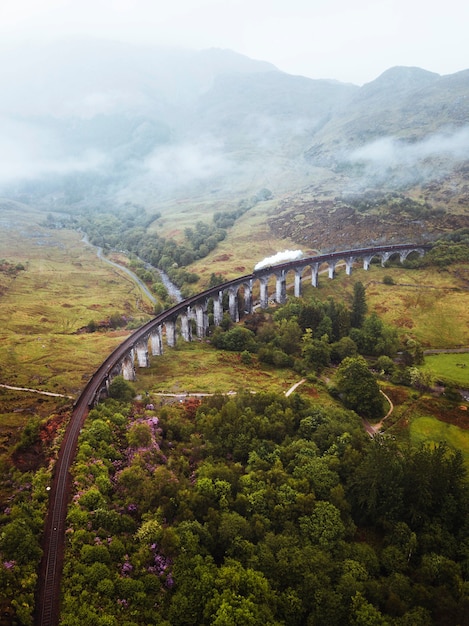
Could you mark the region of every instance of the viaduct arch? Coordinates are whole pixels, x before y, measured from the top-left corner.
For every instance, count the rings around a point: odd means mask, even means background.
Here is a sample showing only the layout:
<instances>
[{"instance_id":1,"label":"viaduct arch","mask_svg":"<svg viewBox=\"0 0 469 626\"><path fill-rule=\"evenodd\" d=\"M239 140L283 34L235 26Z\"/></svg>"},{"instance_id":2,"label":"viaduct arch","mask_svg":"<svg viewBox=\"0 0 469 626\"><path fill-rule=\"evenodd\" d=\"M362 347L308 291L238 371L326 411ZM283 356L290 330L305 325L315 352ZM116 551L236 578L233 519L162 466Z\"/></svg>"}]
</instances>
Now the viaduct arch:
<instances>
[{"instance_id":1,"label":"viaduct arch","mask_svg":"<svg viewBox=\"0 0 469 626\"><path fill-rule=\"evenodd\" d=\"M186 341L192 341L194 327L197 338L205 337L208 327L208 302L213 301L213 324L220 325L224 312L224 301L228 303L227 309L232 319L238 321L240 292L243 291L244 311L248 314L254 310L253 289L259 288L259 306L266 309L271 298L278 303L285 303L287 296L287 273L294 272L294 295L300 297L304 277L310 275L311 284L317 288L320 267L326 264L329 278L333 280L338 262L344 262L346 274L351 275L354 264L361 262L364 270L368 270L373 258L379 258L382 265L397 254L401 263L414 251L422 257L431 245L403 244L356 249L308 257L264 268L206 290L179 303L155 317L137 330L113 351L91 377L75 404L58 456L49 497L49 506L43 538L43 556L40 567L36 597L35 622L36 626L55 626L59 625L60 583L62 573L65 536L65 526L71 481L69 471L75 456L78 438L89 409L107 395L109 384L115 376L121 375L128 380L135 380L136 367L149 367L150 355L157 356L163 353L165 340L167 346L172 347L176 345L178 333ZM275 276L275 292L269 295L269 282Z\"/></svg>"}]
</instances>

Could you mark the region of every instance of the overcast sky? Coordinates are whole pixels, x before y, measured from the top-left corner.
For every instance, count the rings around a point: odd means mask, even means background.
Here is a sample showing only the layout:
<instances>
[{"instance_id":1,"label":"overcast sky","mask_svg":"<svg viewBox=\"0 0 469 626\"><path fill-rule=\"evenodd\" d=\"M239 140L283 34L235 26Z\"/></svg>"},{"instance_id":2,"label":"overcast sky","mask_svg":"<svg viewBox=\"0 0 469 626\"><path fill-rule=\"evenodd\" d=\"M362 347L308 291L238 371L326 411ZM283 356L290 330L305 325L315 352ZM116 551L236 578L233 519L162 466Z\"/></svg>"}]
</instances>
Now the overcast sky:
<instances>
[{"instance_id":1,"label":"overcast sky","mask_svg":"<svg viewBox=\"0 0 469 626\"><path fill-rule=\"evenodd\" d=\"M328 78L360 84L373 80L385 70L395 65L418 66L443 75L469 68L469 3L462 0L334 0L0 0L0 41L20 41L52 39L86 35L137 43L167 45L197 49L213 47L228 48L256 59L269 61L285 72L316 78Z\"/></svg>"}]
</instances>

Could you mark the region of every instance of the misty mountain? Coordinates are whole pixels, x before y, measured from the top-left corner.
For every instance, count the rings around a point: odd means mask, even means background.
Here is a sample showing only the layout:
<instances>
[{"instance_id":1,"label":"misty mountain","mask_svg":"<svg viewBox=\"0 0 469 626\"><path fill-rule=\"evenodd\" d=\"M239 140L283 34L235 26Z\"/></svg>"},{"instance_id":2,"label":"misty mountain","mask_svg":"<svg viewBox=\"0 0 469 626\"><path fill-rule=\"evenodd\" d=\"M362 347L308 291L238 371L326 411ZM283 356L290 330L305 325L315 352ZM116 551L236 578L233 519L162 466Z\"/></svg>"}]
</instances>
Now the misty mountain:
<instances>
[{"instance_id":1,"label":"misty mountain","mask_svg":"<svg viewBox=\"0 0 469 626\"><path fill-rule=\"evenodd\" d=\"M331 164L346 160L352 160L367 154L363 150L354 155L354 150L372 145L376 142L393 140L397 144L415 146L434 137L459 135L464 133L469 119L469 70L448 76L443 76L417 68L396 67L388 70L374 81L363 86L347 104L315 135L314 142L307 154L311 161L317 164Z\"/></svg>"},{"instance_id":2,"label":"misty mountain","mask_svg":"<svg viewBox=\"0 0 469 626\"><path fill-rule=\"evenodd\" d=\"M64 208L77 204L90 206L132 201L146 205L183 197L216 197L234 200L266 186L277 193L302 191L324 177L336 182L337 190L374 185L410 186L438 179L459 168L469 158L469 70L445 77L419 68L393 67L363 87L330 80L317 80L285 74L267 62L253 60L228 50L212 49L198 52L89 40L18 48L0 47L0 78L3 93L0 105L0 190L4 196Z\"/></svg>"}]
</instances>

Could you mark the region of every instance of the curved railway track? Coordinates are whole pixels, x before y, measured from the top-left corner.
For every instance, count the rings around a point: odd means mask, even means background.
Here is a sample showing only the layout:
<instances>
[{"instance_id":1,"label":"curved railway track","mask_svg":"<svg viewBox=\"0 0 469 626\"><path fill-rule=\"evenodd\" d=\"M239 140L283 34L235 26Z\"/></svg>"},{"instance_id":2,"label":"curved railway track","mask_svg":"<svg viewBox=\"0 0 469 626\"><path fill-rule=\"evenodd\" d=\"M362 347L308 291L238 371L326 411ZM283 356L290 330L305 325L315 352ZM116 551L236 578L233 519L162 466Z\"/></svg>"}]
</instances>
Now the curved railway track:
<instances>
[{"instance_id":1,"label":"curved railway track","mask_svg":"<svg viewBox=\"0 0 469 626\"><path fill-rule=\"evenodd\" d=\"M151 328L176 315L204 297L208 297L220 288L227 288L232 284L239 282L238 278L214 289L210 289L177 304L143 325L119 345L107 358L89 380L74 406L59 453L49 496L49 507L44 530L43 543L43 555L39 571L38 585L35 608L35 625L40 626L55 626L59 625L60 585L63 563L65 536L65 524L70 492L70 468L75 456L79 433L98 392L114 367L139 339L144 337ZM247 281L254 276L248 274Z\"/></svg>"},{"instance_id":2,"label":"curved railway track","mask_svg":"<svg viewBox=\"0 0 469 626\"><path fill-rule=\"evenodd\" d=\"M125 356L138 340L144 338L152 328L161 325L164 321L175 317L192 305L243 282L254 280L275 270L287 270L317 262L321 263L346 257L375 254L379 253L430 247L426 245L405 244L401 245L385 246L331 253L284 263L249 274L206 290L179 303L155 317L133 333L109 355L90 379L74 405L70 420L65 433L56 464L49 497L49 507L43 535L43 557L40 565L36 598L34 623L38 626L58 626L60 615L60 587L63 565L65 538L65 526L71 483L69 471L75 456L79 434L90 408L93 404L96 396L115 366Z\"/></svg>"}]
</instances>

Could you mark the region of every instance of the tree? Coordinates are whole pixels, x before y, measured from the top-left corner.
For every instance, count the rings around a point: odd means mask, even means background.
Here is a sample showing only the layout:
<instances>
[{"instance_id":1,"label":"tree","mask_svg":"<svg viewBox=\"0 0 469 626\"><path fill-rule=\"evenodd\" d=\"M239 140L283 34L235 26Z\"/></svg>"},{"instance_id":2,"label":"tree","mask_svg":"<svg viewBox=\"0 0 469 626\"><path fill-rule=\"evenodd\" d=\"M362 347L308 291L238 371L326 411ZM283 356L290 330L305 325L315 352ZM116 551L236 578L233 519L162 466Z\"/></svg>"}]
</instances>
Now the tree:
<instances>
[{"instance_id":1,"label":"tree","mask_svg":"<svg viewBox=\"0 0 469 626\"><path fill-rule=\"evenodd\" d=\"M318 501L311 515L302 517L298 520L302 534L309 540L325 549L331 550L340 539L342 539L345 533L345 529L341 519L339 510L332 504L326 501Z\"/></svg>"},{"instance_id":2,"label":"tree","mask_svg":"<svg viewBox=\"0 0 469 626\"><path fill-rule=\"evenodd\" d=\"M284 319L277 322L276 342L282 351L290 355L297 353L299 351L302 334L302 330L295 319Z\"/></svg>"},{"instance_id":3,"label":"tree","mask_svg":"<svg viewBox=\"0 0 469 626\"><path fill-rule=\"evenodd\" d=\"M251 351L255 350L254 333L248 329L241 326L236 326L225 332L224 333L220 327L217 328L212 337L212 342L217 348L232 351L242 352L246 350Z\"/></svg>"},{"instance_id":4,"label":"tree","mask_svg":"<svg viewBox=\"0 0 469 626\"><path fill-rule=\"evenodd\" d=\"M274 626L276 623L273 612L276 604L276 597L270 586L268 581L262 573L249 568L245 568L237 561L228 558L225 563L218 571L212 596L205 607L205 614L206 622L218 626L229 626L237 624L250 625L264 624Z\"/></svg>"},{"instance_id":5,"label":"tree","mask_svg":"<svg viewBox=\"0 0 469 626\"><path fill-rule=\"evenodd\" d=\"M336 363L340 363L344 358L348 357L352 357L357 355L357 346L355 342L349 337L345 336L335 343L331 344L331 360Z\"/></svg>"},{"instance_id":6,"label":"tree","mask_svg":"<svg viewBox=\"0 0 469 626\"><path fill-rule=\"evenodd\" d=\"M123 378L123 376L116 376L112 381L109 386L109 397L127 402L132 400L135 394L132 385Z\"/></svg>"},{"instance_id":7,"label":"tree","mask_svg":"<svg viewBox=\"0 0 469 626\"><path fill-rule=\"evenodd\" d=\"M395 368L394 361L390 357L386 355L382 355L377 359L376 366L377 371L383 374L388 375L393 375Z\"/></svg>"},{"instance_id":8,"label":"tree","mask_svg":"<svg viewBox=\"0 0 469 626\"><path fill-rule=\"evenodd\" d=\"M150 427L148 423L134 423L131 427L127 433L127 439L129 446L137 448L142 447L147 447L151 445L152 439L152 435Z\"/></svg>"},{"instance_id":9,"label":"tree","mask_svg":"<svg viewBox=\"0 0 469 626\"><path fill-rule=\"evenodd\" d=\"M308 365L314 368L319 373L323 368L328 366L330 362L330 347L326 339L314 339L312 335L312 330L308 327L302 339L302 355Z\"/></svg>"},{"instance_id":10,"label":"tree","mask_svg":"<svg viewBox=\"0 0 469 626\"><path fill-rule=\"evenodd\" d=\"M423 349L420 343L415 340L410 338L406 342L404 351L402 352L401 359L403 363L407 366L415 365L419 365L423 364L424 360L424 356Z\"/></svg>"},{"instance_id":11,"label":"tree","mask_svg":"<svg viewBox=\"0 0 469 626\"><path fill-rule=\"evenodd\" d=\"M395 329L384 324L375 312L374 312L364 320L359 336L358 346L361 353L369 355L379 356L384 354L390 356L396 353L398 345L397 333Z\"/></svg>"},{"instance_id":12,"label":"tree","mask_svg":"<svg viewBox=\"0 0 469 626\"><path fill-rule=\"evenodd\" d=\"M429 389L432 387L434 379L433 373L430 371L420 369L416 367L409 368L410 378L411 385L420 391L424 391Z\"/></svg>"},{"instance_id":13,"label":"tree","mask_svg":"<svg viewBox=\"0 0 469 626\"><path fill-rule=\"evenodd\" d=\"M356 357L348 357L344 359L338 369L336 379L336 385L345 405L349 408L354 410L360 415L367 418L377 420L384 415L384 410L382 397L380 393L379 387L373 375L370 371L364 358L360 356Z\"/></svg>"},{"instance_id":14,"label":"tree","mask_svg":"<svg viewBox=\"0 0 469 626\"><path fill-rule=\"evenodd\" d=\"M354 288L351 317L351 326L356 328L360 328L364 321L367 310L366 298L365 289L364 285L359 281L355 283Z\"/></svg>"},{"instance_id":15,"label":"tree","mask_svg":"<svg viewBox=\"0 0 469 626\"><path fill-rule=\"evenodd\" d=\"M25 564L38 561L41 555L41 551L38 540L24 519L18 519L11 522L4 527L0 536L0 550L4 559L7 560L11 559L21 564Z\"/></svg>"},{"instance_id":16,"label":"tree","mask_svg":"<svg viewBox=\"0 0 469 626\"><path fill-rule=\"evenodd\" d=\"M360 592L357 592L352 599L352 602L350 618L350 623L354 626L386 626L390 624L390 622L384 618L380 611L367 601Z\"/></svg>"}]
</instances>

